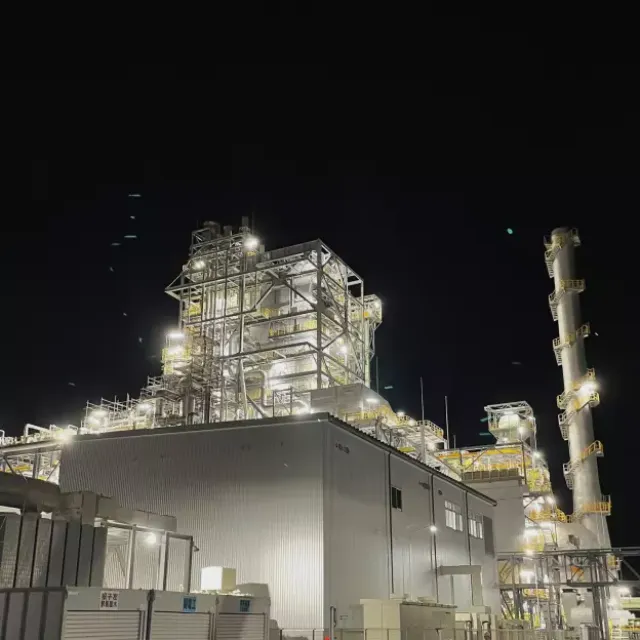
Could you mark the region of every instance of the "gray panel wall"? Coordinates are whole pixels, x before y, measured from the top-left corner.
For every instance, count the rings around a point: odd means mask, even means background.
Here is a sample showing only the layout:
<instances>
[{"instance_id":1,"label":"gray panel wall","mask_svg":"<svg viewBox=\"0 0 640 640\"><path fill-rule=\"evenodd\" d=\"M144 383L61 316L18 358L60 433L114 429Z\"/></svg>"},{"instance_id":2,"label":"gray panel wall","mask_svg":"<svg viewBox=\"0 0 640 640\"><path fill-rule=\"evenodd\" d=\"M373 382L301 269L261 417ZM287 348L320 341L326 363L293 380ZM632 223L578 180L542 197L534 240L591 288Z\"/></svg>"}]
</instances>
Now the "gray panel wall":
<instances>
[{"instance_id":1,"label":"gray panel wall","mask_svg":"<svg viewBox=\"0 0 640 640\"><path fill-rule=\"evenodd\" d=\"M325 424L325 555L324 559L325 575L325 626L328 625L328 607L333 606L338 607L338 614L347 613L349 605L359 602L359 598L388 598L390 594L390 574L388 532L389 526L387 462L387 454L379 448L337 427Z\"/></svg>"},{"instance_id":2,"label":"gray panel wall","mask_svg":"<svg viewBox=\"0 0 640 640\"><path fill-rule=\"evenodd\" d=\"M500 612L500 603L497 566L495 554L488 553L487 548L495 550L495 536L492 544L487 544L487 538L494 535L495 529L495 507L492 506L470 494L468 498L469 510L475 514L479 514L491 519L492 527L484 526L484 539L470 537L472 564L482 565L483 605L492 607L493 612Z\"/></svg>"},{"instance_id":3,"label":"gray panel wall","mask_svg":"<svg viewBox=\"0 0 640 640\"><path fill-rule=\"evenodd\" d=\"M433 534L429 529L432 523L431 504L431 475L405 460L394 456L390 456L391 485L402 490L402 510L391 508L392 520L392 544L394 575L393 593L400 597L406 594L412 597L431 597L435 599L435 558L433 554Z\"/></svg>"},{"instance_id":4,"label":"gray panel wall","mask_svg":"<svg viewBox=\"0 0 640 640\"><path fill-rule=\"evenodd\" d=\"M254 428L227 429L171 434L157 432L150 436L113 438L90 441L77 441L65 449L61 466L60 485L63 491L90 490L113 497L124 506L177 516L179 531L191 535L200 551L194 555L193 588L199 588L201 567L212 565L236 567L238 582L266 582L270 585L273 604L272 615L283 626L294 628L321 627L323 538L322 507L322 430L315 424L291 424L261 427L258 422Z\"/></svg>"},{"instance_id":5,"label":"gray panel wall","mask_svg":"<svg viewBox=\"0 0 640 640\"><path fill-rule=\"evenodd\" d=\"M469 537L466 504L469 499L469 510L492 517L494 508L491 504L469 493L463 488L433 474L405 457L391 454L375 445L329 423L325 440L325 608L335 605L339 617L362 598L416 597L430 597L442 603L455 603L463 610L471 606L471 580L469 575L439 576L437 595L435 566L468 566L474 563L482 566L483 593L484 603L499 611L495 558L486 555L484 541ZM455 531L445 525L445 499L460 504L464 531ZM402 510L392 508L390 490L391 485L402 491ZM436 533L429 531L433 521L432 512L435 516Z\"/></svg>"},{"instance_id":6,"label":"gray panel wall","mask_svg":"<svg viewBox=\"0 0 640 640\"><path fill-rule=\"evenodd\" d=\"M179 531L193 536L199 551L194 557L193 588L198 588L201 568L212 564L237 568L239 582L264 582L270 585L273 605L272 614L281 627L293 629L319 628L327 624L329 606L337 606L339 615L362 598L388 598L393 595L436 596L436 583L440 603L456 603L462 610L471 605L470 577L463 575L451 576L434 576L434 557L436 566L482 564L487 605L493 596L494 561L467 535L466 490L401 457L330 422L310 423L225 428L169 434L159 431L149 435L77 441L63 453L60 482L63 491L90 490L113 497L124 506L177 516ZM460 533L445 526L445 499L461 504L464 528ZM390 484L402 489L403 507L401 511L390 508ZM478 497L473 509L492 517L493 507ZM431 533L432 494L437 532Z\"/></svg>"},{"instance_id":7,"label":"gray panel wall","mask_svg":"<svg viewBox=\"0 0 640 640\"><path fill-rule=\"evenodd\" d=\"M434 507L437 528L436 537L438 566L451 566L470 565L468 527L465 503L465 491L457 486L439 477L434 477ZM446 604L455 604L463 611L471 605L471 586L470 577L466 575L444 576L438 575L438 582L439 602ZM463 531L458 531L446 526L445 509L445 503L448 499L462 508Z\"/></svg>"}]
</instances>

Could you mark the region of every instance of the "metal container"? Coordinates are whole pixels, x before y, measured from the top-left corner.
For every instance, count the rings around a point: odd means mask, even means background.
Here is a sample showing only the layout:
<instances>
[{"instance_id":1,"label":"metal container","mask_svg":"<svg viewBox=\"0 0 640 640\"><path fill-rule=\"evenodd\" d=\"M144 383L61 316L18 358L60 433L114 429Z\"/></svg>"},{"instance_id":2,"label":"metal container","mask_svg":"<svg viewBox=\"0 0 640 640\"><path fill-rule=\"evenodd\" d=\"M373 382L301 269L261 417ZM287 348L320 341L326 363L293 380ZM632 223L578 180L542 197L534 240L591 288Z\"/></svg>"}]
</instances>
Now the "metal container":
<instances>
[{"instance_id":1,"label":"metal container","mask_svg":"<svg viewBox=\"0 0 640 640\"><path fill-rule=\"evenodd\" d=\"M191 594L157 591L150 594L152 602L152 612L150 618L150 640L208 640L212 637L214 625L214 615L216 603L216 596L205 594Z\"/></svg>"}]
</instances>

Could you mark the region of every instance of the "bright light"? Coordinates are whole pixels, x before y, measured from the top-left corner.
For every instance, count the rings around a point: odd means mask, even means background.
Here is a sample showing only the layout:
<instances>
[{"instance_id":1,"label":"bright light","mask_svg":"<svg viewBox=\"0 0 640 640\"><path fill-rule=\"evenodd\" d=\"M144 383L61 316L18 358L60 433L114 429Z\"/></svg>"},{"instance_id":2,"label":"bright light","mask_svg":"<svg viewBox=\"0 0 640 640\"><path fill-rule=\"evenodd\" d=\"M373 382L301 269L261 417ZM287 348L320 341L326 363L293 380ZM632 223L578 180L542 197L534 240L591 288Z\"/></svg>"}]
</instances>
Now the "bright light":
<instances>
[{"instance_id":1,"label":"bright light","mask_svg":"<svg viewBox=\"0 0 640 640\"><path fill-rule=\"evenodd\" d=\"M616 609L619 607L619 603L616 599L612 598L608 601L608 607L611 609Z\"/></svg>"},{"instance_id":2,"label":"bright light","mask_svg":"<svg viewBox=\"0 0 640 640\"><path fill-rule=\"evenodd\" d=\"M551 505L555 504L555 500L554 496L547 496L546 499L547 504Z\"/></svg>"},{"instance_id":3,"label":"bright light","mask_svg":"<svg viewBox=\"0 0 640 640\"><path fill-rule=\"evenodd\" d=\"M149 532L145 538L145 543L149 545L153 545L157 543L158 539L156 534L152 532Z\"/></svg>"},{"instance_id":4,"label":"bright light","mask_svg":"<svg viewBox=\"0 0 640 640\"><path fill-rule=\"evenodd\" d=\"M340 352L344 354L346 354L348 351L348 347L345 345L344 345L340 347Z\"/></svg>"},{"instance_id":5,"label":"bright light","mask_svg":"<svg viewBox=\"0 0 640 640\"><path fill-rule=\"evenodd\" d=\"M533 458L538 459L541 457L541 453L537 451L536 450L533 454Z\"/></svg>"},{"instance_id":6,"label":"bright light","mask_svg":"<svg viewBox=\"0 0 640 640\"><path fill-rule=\"evenodd\" d=\"M257 249L259 242L257 238L252 236L250 236L245 239L244 244L245 248L249 250L253 250Z\"/></svg>"},{"instance_id":7,"label":"bright light","mask_svg":"<svg viewBox=\"0 0 640 640\"><path fill-rule=\"evenodd\" d=\"M378 300L376 300L374 305L376 309L380 309L381 307L381 302Z\"/></svg>"},{"instance_id":8,"label":"bright light","mask_svg":"<svg viewBox=\"0 0 640 640\"><path fill-rule=\"evenodd\" d=\"M627 587L621 586L623 587L619 587L618 591L618 595L621 596L629 596L630 594L630 589Z\"/></svg>"},{"instance_id":9,"label":"bright light","mask_svg":"<svg viewBox=\"0 0 640 640\"><path fill-rule=\"evenodd\" d=\"M518 433L521 435L525 433L526 429L524 427L520 426L518 428Z\"/></svg>"},{"instance_id":10,"label":"bright light","mask_svg":"<svg viewBox=\"0 0 640 640\"><path fill-rule=\"evenodd\" d=\"M400 418L406 417L405 416L405 412L402 410L401 410L397 412L397 416Z\"/></svg>"},{"instance_id":11,"label":"bright light","mask_svg":"<svg viewBox=\"0 0 640 640\"><path fill-rule=\"evenodd\" d=\"M508 442L508 438L507 437L503 437L501 440L502 443L506 443Z\"/></svg>"},{"instance_id":12,"label":"bright light","mask_svg":"<svg viewBox=\"0 0 640 640\"><path fill-rule=\"evenodd\" d=\"M96 409L92 411L92 416L97 418L104 417L107 415L107 411L103 409Z\"/></svg>"},{"instance_id":13,"label":"bright light","mask_svg":"<svg viewBox=\"0 0 640 640\"><path fill-rule=\"evenodd\" d=\"M366 402L373 405L378 404L378 399L374 397L370 397L366 399Z\"/></svg>"},{"instance_id":14,"label":"bright light","mask_svg":"<svg viewBox=\"0 0 640 640\"><path fill-rule=\"evenodd\" d=\"M139 404L138 403L137 409L140 411L145 412L150 411L153 407L152 403L144 402Z\"/></svg>"},{"instance_id":15,"label":"bright light","mask_svg":"<svg viewBox=\"0 0 640 640\"><path fill-rule=\"evenodd\" d=\"M90 424L95 425L99 425L101 424L101 420L99 418L92 415L93 416L89 416L88 421Z\"/></svg>"},{"instance_id":16,"label":"bright light","mask_svg":"<svg viewBox=\"0 0 640 640\"><path fill-rule=\"evenodd\" d=\"M532 537L536 535L537 533L536 529L531 528L527 528L524 532L525 537Z\"/></svg>"},{"instance_id":17,"label":"bright light","mask_svg":"<svg viewBox=\"0 0 640 640\"><path fill-rule=\"evenodd\" d=\"M180 340L184 338L184 334L180 331L175 330L177 331L172 331L167 334L167 338L174 340Z\"/></svg>"},{"instance_id":18,"label":"bright light","mask_svg":"<svg viewBox=\"0 0 640 640\"><path fill-rule=\"evenodd\" d=\"M435 451L436 449L436 445L433 443L431 442L427 444L427 446L430 451Z\"/></svg>"},{"instance_id":19,"label":"bright light","mask_svg":"<svg viewBox=\"0 0 640 640\"><path fill-rule=\"evenodd\" d=\"M437 527L435 525L431 525L429 528L430 532L432 533L436 533L437 531Z\"/></svg>"},{"instance_id":20,"label":"bright light","mask_svg":"<svg viewBox=\"0 0 640 640\"><path fill-rule=\"evenodd\" d=\"M409 426L414 426L416 425L416 421L415 420L411 418L408 422Z\"/></svg>"},{"instance_id":21,"label":"bright light","mask_svg":"<svg viewBox=\"0 0 640 640\"><path fill-rule=\"evenodd\" d=\"M579 393L582 394L589 395L597 390L597 385L596 383L591 381L592 382L587 382L583 384L580 388Z\"/></svg>"},{"instance_id":22,"label":"bright light","mask_svg":"<svg viewBox=\"0 0 640 640\"><path fill-rule=\"evenodd\" d=\"M526 549L525 551L525 555L529 556L533 556L534 554L533 550L529 549Z\"/></svg>"},{"instance_id":23,"label":"bright light","mask_svg":"<svg viewBox=\"0 0 640 640\"><path fill-rule=\"evenodd\" d=\"M183 350L183 347L179 346L173 346L168 349L167 352L170 355L178 355L182 354Z\"/></svg>"},{"instance_id":24,"label":"bright light","mask_svg":"<svg viewBox=\"0 0 640 640\"><path fill-rule=\"evenodd\" d=\"M63 429L65 430L61 430L57 433L57 437L64 442L70 442L75 434L75 432L71 429Z\"/></svg>"},{"instance_id":25,"label":"bright light","mask_svg":"<svg viewBox=\"0 0 640 640\"><path fill-rule=\"evenodd\" d=\"M521 570L520 573L520 577L525 581L529 580L534 578L534 572L529 570Z\"/></svg>"},{"instance_id":26,"label":"bright light","mask_svg":"<svg viewBox=\"0 0 640 640\"><path fill-rule=\"evenodd\" d=\"M198 260L193 263L193 268L197 270L201 270L204 269L205 265L205 262L202 260Z\"/></svg>"}]
</instances>

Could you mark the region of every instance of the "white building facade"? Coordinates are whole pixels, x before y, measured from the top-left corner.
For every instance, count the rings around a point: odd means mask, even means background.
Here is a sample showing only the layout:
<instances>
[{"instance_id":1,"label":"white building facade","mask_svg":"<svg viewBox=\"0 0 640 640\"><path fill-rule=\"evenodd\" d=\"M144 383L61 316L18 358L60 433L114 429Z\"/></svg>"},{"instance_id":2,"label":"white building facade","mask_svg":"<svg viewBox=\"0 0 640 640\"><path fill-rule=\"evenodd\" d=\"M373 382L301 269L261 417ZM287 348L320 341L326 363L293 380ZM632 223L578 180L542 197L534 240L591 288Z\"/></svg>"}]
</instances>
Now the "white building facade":
<instances>
[{"instance_id":1,"label":"white building facade","mask_svg":"<svg viewBox=\"0 0 640 640\"><path fill-rule=\"evenodd\" d=\"M306 629L327 627L330 607L336 607L338 619L363 598L426 597L467 610L471 605L499 608L493 524L495 501L471 488L453 480L325 413L302 416L80 436L63 450L60 477L62 491L89 490L115 498L122 506L177 516L179 532L193 536L198 550L193 559L193 588L199 588L201 568L213 565L237 568L238 583L268 583L271 592L273 617L282 629Z\"/></svg>"}]
</instances>

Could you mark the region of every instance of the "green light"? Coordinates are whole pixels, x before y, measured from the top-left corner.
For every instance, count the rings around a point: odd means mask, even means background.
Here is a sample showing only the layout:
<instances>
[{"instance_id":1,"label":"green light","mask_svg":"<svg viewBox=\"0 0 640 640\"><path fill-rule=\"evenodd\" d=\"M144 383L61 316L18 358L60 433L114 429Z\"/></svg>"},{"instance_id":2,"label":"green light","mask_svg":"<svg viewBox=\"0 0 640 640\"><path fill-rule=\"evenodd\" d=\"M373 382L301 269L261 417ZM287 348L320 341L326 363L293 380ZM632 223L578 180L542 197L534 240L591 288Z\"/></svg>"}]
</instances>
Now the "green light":
<instances>
[{"instance_id":1,"label":"green light","mask_svg":"<svg viewBox=\"0 0 640 640\"><path fill-rule=\"evenodd\" d=\"M507 228L506 230L509 235L513 235L514 232L512 228Z\"/></svg>"}]
</instances>

